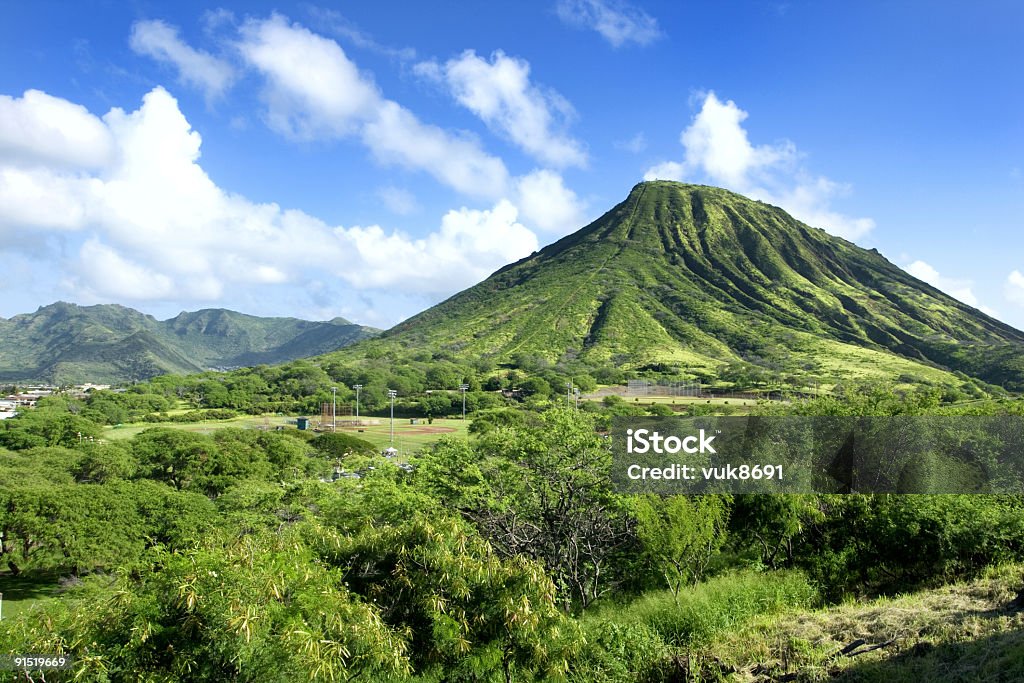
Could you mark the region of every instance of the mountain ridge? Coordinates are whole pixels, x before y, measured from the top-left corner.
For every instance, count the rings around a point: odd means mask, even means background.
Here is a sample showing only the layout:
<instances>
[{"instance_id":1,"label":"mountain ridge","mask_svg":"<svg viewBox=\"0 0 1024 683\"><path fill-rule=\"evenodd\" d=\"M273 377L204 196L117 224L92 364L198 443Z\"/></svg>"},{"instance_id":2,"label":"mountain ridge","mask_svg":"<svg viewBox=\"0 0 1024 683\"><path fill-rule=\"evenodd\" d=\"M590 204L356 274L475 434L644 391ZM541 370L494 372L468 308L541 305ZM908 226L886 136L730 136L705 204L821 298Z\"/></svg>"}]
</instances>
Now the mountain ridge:
<instances>
[{"instance_id":1,"label":"mountain ridge","mask_svg":"<svg viewBox=\"0 0 1024 683\"><path fill-rule=\"evenodd\" d=\"M78 305L60 301L0 321L0 381L45 381L55 383L76 383L86 381L109 383L146 379L159 374L200 372L209 369L280 362L327 353L378 333L376 329L357 325L339 317L323 323L284 317L259 317L219 308L184 311L161 322L151 315L117 304Z\"/></svg>"}]
</instances>

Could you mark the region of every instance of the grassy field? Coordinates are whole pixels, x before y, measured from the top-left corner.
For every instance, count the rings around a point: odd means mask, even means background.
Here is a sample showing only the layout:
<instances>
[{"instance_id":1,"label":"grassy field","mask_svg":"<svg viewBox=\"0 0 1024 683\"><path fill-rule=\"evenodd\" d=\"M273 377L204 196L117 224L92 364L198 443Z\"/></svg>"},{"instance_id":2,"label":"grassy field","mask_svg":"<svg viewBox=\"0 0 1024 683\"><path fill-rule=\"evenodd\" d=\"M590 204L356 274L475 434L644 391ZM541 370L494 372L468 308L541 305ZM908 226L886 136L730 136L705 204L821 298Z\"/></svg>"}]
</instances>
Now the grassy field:
<instances>
[{"instance_id":1,"label":"grassy field","mask_svg":"<svg viewBox=\"0 0 1024 683\"><path fill-rule=\"evenodd\" d=\"M409 418L401 419L395 418L394 446L403 454L413 453L425 446L433 443L443 436L448 435L465 438L468 434L467 430L471 420L451 419L435 419L431 425L424 419L418 419L418 424L412 425ZM348 433L375 444L383 450L391 445L390 422L389 418L368 418L372 420L379 420L380 424L364 426L354 426L349 419L338 418L338 431Z\"/></svg>"},{"instance_id":2,"label":"grassy field","mask_svg":"<svg viewBox=\"0 0 1024 683\"><path fill-rule=\"evenodd\" d=\"M0 572L0 594L2 594L2 619L11 619L22 613L36 603L54 597L59 589L58 578L53 574L28 572L15 577L6 572Z\"/></svg>"},{"instance_id":3,"label":"grassy field","mask_svg":"<svg viewBox=\"0 0 1024 683\"><path fill-rule=\"evenodd\" d=\"M296 417L276 415L261 416L242 416L225 420L208 420L182 423L176 422L154 423L135 423L106 428L103 437L112 440L129 439L147 429L159 426L206 434L229 427L248 429L281 427L295 429ZM419 419L417 424L413 425L408 418L395 418L394 446L403 454L412 453L446 435L466 437L469 420L453 419L435 419L433 424L427 424L426 419ZM390 418L366 418L380 423L366 426L352 425L352 418L338 417L338 430L357 436L384 449L391 445Z\"/></svg>"},{"instance_id":4,"label":"grassy field","mask_svg":"<svg viewBox=\"0 0 1024 683\"><path fill-rule=\"evenodd\" d=\"M281 427L295 426L295 417L275 415L265 416L242 416L225 420L205 420L190 422L174 422L152 423L146 422L130 423L106 428L103 434L104 439L119 440L129 439L143 431L155 427L165 427L207 434L217 430L229 427L242 428Z\"/></svg>"}]
</instances>

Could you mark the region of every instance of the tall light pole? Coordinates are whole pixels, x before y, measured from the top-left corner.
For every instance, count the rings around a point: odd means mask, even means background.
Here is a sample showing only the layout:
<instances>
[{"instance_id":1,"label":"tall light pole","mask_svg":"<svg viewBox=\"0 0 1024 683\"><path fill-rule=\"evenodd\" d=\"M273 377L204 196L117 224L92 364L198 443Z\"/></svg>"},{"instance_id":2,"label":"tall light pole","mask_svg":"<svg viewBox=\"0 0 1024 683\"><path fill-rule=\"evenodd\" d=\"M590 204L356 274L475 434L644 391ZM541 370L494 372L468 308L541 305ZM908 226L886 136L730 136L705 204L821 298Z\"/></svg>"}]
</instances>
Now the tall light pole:
<instances>
[{"instance_id":1,"label":"tall light pole","mask_svg":"<svg viewBox=\"0 0 1024 683\"><path fill-rule=\"evenodd\" d=\"M571 406L572 388L572 382L570 381L566 383L567 391L567 407Z\"/></svg>"},{"instance_id":2,"label":"tall light pole","mask_svg":"<svg viewBox=\"0 0 1024 683\"><path fill-rule=\"evenodd\" d=\"M391 402L390 432L391 444L391 448L395 447L394 446L394 401L397 394L397 390L390 390L390 388L387 392Z\"/></svg>"},{"instance_id":3,"label":"tall light pole","mask_svg":"<svg viewBox=\"0 0 1024 683\"><path fill-rule=\"evenodd\" d=\"M358 418L360 413L359 412L359 401L360 391L363 386L362 384L355 384L354 387L356 391L357 396L356 397L356 417Z\"/></svg>"},{"instance_id":4,"label":"tall light pole","mask_svg":"<svg viewBox=\"0 0 1024 683\"><path fill-rule=\"evenodd\" d=\"M463 383L465 384L460 384L459 388L462 393L462 419L465 420L466 410L466 392L470 385Z\"/></svg>"},{"instance_id":5,"label":"tall light pole","mask_svg":"<svg viewBox=\"0 0 1024 683\"><path fill-rule=\"evenodd\" d=\"M336 433L336 399L337 387L332 387L332 431Z\"/></svg>"}]
</instances>

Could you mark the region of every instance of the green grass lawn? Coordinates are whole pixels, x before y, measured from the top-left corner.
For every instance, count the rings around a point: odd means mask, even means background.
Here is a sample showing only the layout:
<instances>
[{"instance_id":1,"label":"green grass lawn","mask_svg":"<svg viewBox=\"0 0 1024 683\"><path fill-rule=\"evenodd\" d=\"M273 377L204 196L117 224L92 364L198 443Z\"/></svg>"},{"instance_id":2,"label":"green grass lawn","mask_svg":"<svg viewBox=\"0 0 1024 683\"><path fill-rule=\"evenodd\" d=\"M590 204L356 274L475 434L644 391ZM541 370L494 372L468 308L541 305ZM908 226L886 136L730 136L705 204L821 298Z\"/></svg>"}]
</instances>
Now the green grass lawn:
<instances>
[{"instance_id":1,"label":"green grass lawn","mask_svg":"<svg viewBox=\"0 0 1024 683\"><path fill-rule=\"evenodd\" d=\"M467 430L471 420L451 419L435 419L431 425L424 419L418 419L418 425L410 424L410 418L394 419L394 446L404 455L413 453L447 435L465 438L468 434ZM383 450L391 444L390 418L365 418L371 420L379 420L380 424L364 426L350 426L350 420L338 418L338 430L356 436L376 445Z\"/></svg>"},{"instance_id":2,"label":"green grass lawn","mask_svg":"<svg viewBox=\"0 0 1024 683\"><path fill-rule=\"evenodd\" d=\"M182 423L176 422L154 423L131 423L105 429L103 437L112 440L130 439L144 430L155 427L164 427L205 434L229 427L240 428L274 428L278 427L295 428L296 417L292 416L268 415L264 416L242 416L225 420L208 420ZM418 419L418 425L410 424L409 418L395 418L394 445L402 454L410 454L446 435L466 437L470 420L452 419L435 419L431 425L424 419ZM391 444L390 418L369 417L363 419L379 421L379 424L364 426L350 425L353 418L339 417L337 421L339 431L344 431L374 444L383 450Z\"/></svg>"},{"instance_id":3,"label":"green grass lawn","mask_svg":"<svg viewBox=\"0 0 1024 683\"><path fill-rule=\"evenodd\" d=\"M268 426L272 428L279 426L295 426L295 417L290 417L277 415L255 416L246 415L224 420L203 420L191 422L173 422L151 423L145 422L129 423L104 429L103 437L112 440L120 440L129 439L143 431L155 427L165 427L200 433L211 433L216 430L229 427L242 428L258 428Z\"/></svg>"},{"instance_id":4,"label":"green grass lawn","mask_svg":"<svg viewBox=\"0 0 1024 683\"><path fill-rule=\"evenodd\" d=\"M40 573L26 572L16 577L7 572L0 572L0 593L2 593L2 619L12 619L28 609L34 604L53 598L59 590L58 577L50 573Z\"/></svg>"}]
</instances>

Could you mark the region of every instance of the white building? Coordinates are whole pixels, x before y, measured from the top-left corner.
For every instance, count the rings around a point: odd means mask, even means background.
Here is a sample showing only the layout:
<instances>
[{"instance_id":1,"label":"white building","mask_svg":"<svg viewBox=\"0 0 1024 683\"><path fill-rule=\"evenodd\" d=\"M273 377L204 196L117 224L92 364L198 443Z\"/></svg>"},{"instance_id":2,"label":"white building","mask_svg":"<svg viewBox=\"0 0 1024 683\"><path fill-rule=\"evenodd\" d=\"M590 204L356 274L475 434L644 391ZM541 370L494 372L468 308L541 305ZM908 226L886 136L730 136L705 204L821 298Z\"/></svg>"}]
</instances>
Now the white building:
<instances>
[{"instance_id":1,"label":"white building","mask_svg":"<svg viewBox=\"0 0 1024 683\"><path fill-rule=\"evenodd\" d=\"M6 419L12 417L17 414L16 411L18 403L15 401L4 399L0 399L0 419Z\"/></svg>"}]
</instances>

